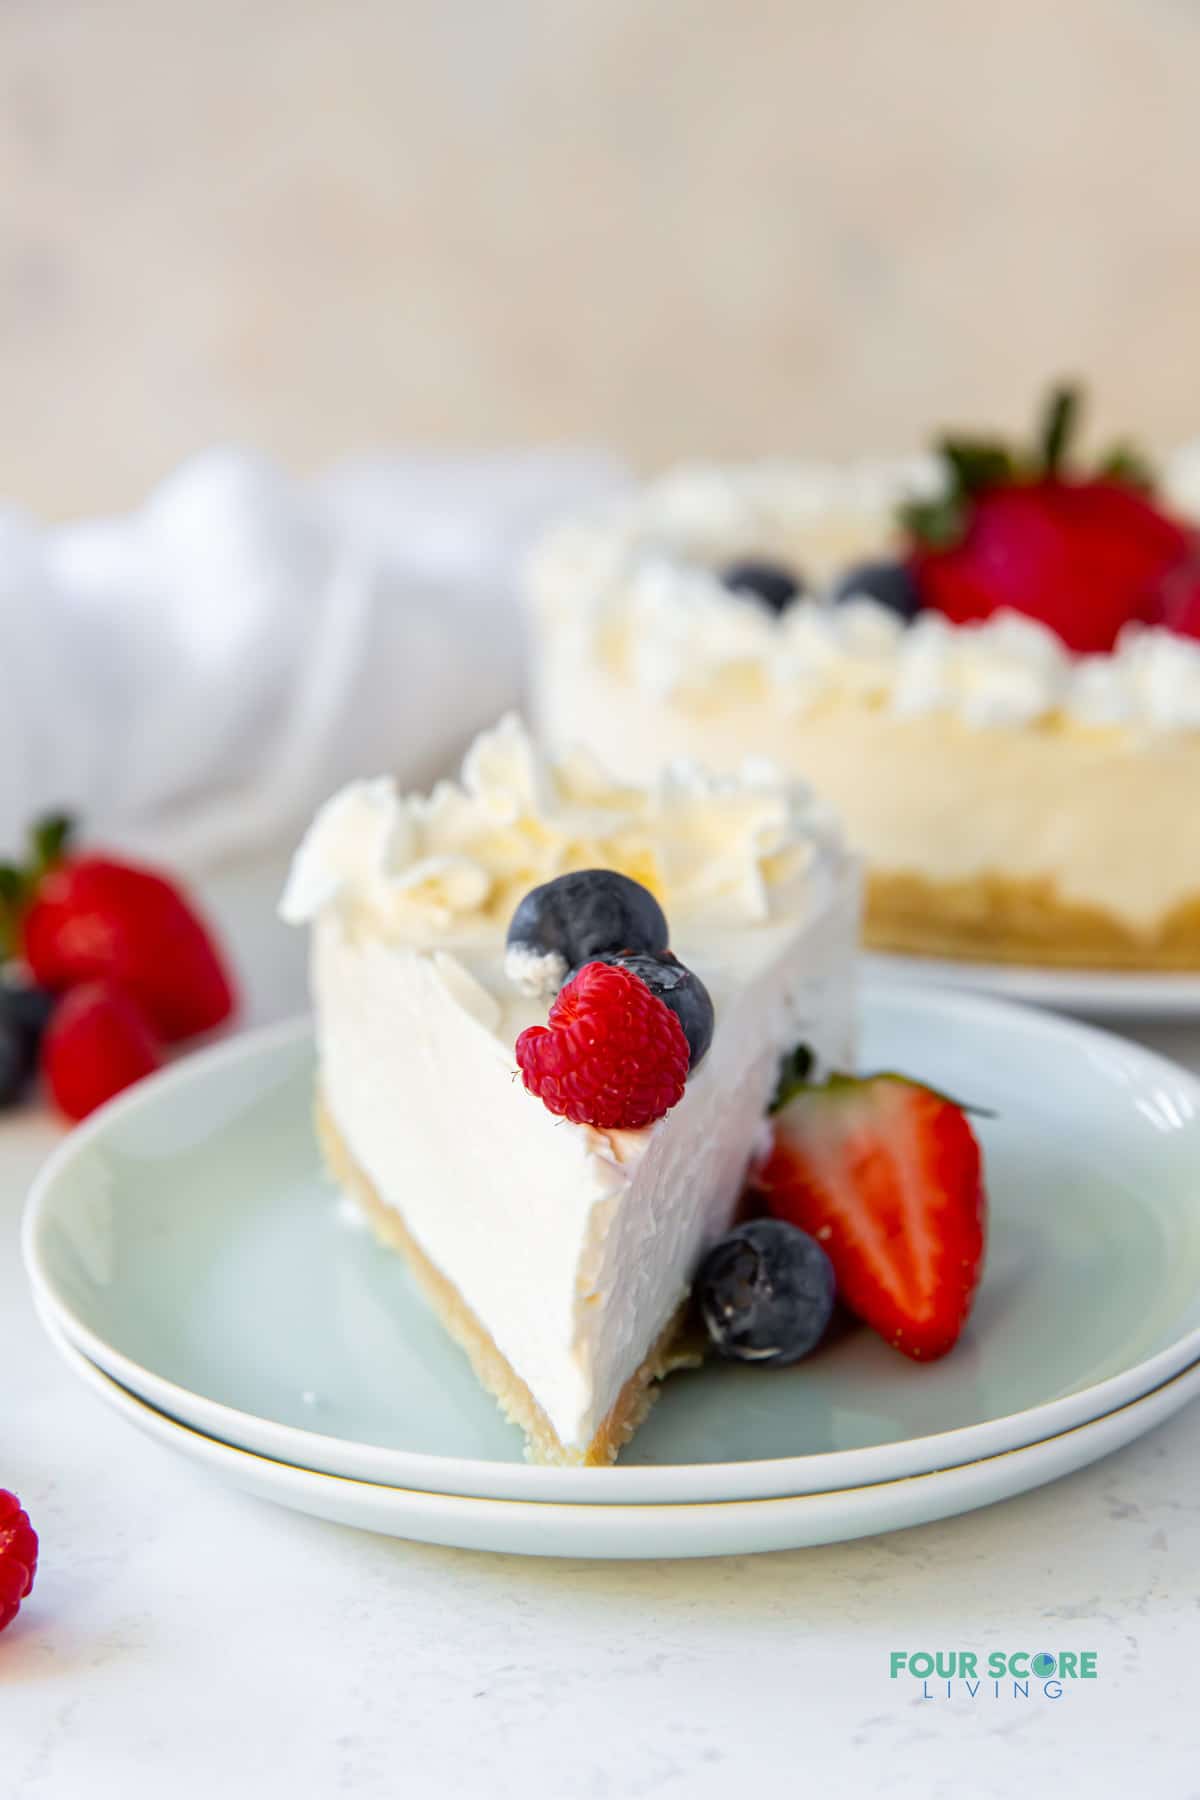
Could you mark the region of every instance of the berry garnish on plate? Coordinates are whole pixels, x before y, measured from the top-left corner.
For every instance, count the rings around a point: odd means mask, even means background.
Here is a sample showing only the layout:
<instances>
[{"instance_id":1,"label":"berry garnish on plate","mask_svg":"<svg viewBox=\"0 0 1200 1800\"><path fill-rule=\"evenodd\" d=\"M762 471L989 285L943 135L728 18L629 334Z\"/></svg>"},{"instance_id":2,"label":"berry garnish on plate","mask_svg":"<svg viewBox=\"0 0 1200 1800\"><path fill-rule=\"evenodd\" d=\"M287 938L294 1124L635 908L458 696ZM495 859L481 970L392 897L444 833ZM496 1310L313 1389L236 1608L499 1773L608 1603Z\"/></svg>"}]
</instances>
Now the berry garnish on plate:
<instances>
[{"instance_id":1,"label":"berry garnish on plate","mask_svg":"<svg viewBox=\"0 0 1200 1800\"><path fill-rule=\"evenodd\" d=\"M773 613L779 614L804 592L805 584L802 577L783 565L763 559L747 558L730 564L722 571L721 578L725 587L734 592L748 596L762 603Z\"/></svg>"},{"instance_id":2,"label":"berry garnish on plate","mask_svg":"<svg viewBox=\"0 0 1200 1800\"><path fill-rule=\"evenodd\" d=\"M110 857L71 852L69 819L60 815L44 821L31 832L31 858L24 869L7 864L0 871L0 921L9 949L21 955L37 984L58 994L84 981L116 981L134 998L161 1038L173 1043L223 1024L237 1004L231 975L209 929L179 885L157 871Z\"/></svg>"},{"instance_id":3,"label":"berry garnish on plate","mask_svg":"<svg viewBox=\"0 0 1200 1800\"><path fill-rule=\"evenodd\" d=\"M712 1244L697 1272L693 1290L708 1336L719 1355L726 1359L776 1365L791 1364L810 1354L827 1330L836 1294L835 1272L828 1256L813 1237L783 1220L763 1217L743 1223Z\"/></svg>"},{"instance_id":4,"label":"berry garnish on plate","mask_svg":"<svg viewBox=\"0 0 1200 1800\"><path fill-rule=\"evenodd\" d=\"M223 1024L235 1008L233 978L209 929L179 885L156 871L114 858L70 851L70 821L58 816L34 829L31 860L23 870L6 864L0 874L1 921L11 949L20 954L37 984L58 993L92 979L116 982L140 1005L158 1035L167 1042L185 1039Z\"/></svg>"},{"instance_id":5,"label":"berry garnish on plate","mask_svg":"<svg viewBox=\"0 0 1200 1800\"><path fill-rule=\"evenodd\" d=\"M49 1092L61 1111L72 1120L82 1119L107 1100L161 1066L164 1056L148 1015L132 995L112 982L87 982L71 989L58 1004L42 1043L42 1070Z\"/></svg>"},{"instance_id":6,"label":"berry garnish on plate","mask_svg":"<svg viewBox=\"0 0 1200 1800\"><path fill-rule=\"evenodd\" d=\"M1162 620L1161 589L1172 572L1197 558L1197 533L1154 503L1144 467L1127 450L1114 451L1089 472L1070 468L1067 457L1078 408L1078 394L1063 388L1051 396L1035 451L1018 455L998 441L946 438L939 447L949 483L943 496L906 507L901 520L910 537L908 565L924 605L957 623L986 619L1006 608L1046 624L1073 652L1110 652L1125 625Z\"/></svg>"},{"instance_id":7,"label":"berry garnish on plate","mask_svg":"<svg viewBox=\"0 0 1200 1800\"><path fill-rule=\"evenodd\" d=\"M587 963L562 989L551 1008L547 1026L532 1026L519 1034L515 1053L527 1091L541 1099L551 1113L604 1130L643 1128L662 1116L683 1097L690 1062L688 1043L677 1016L637 975L619 965L595 961Z\"/></svg>"},{"instance_id":8,"label":"berry garnish on plate","mask_svg":"<svg viewBox=\"0 0 1200 1800\"><path fill-rule=\"evenodd\" d=\"M714 1027L714 1007L707 989L697 976L667 950L656 955L619 951L596 956L592 960L621 966L639 977L656 996L675 1013L684 1031L690 1054L690 1070L694 1071L711 1045Z\"/></svg>"},{"instance_id":9,"label":"berry garnish on plate","mask_svg":"<svg viewBox=\"0 0 1200 1800\"><path fill-rule=\"evenodd\" d=\"M506 972L516 984L532 994L552 994L560 988L569 971L607 953L619 951L657 955L667 950L669 939L667 921L658 902L645 886L611 869L590 869L562 875L529 891L517 906L508 930L506 944Z\"/></svg>"},{"instance_id":10,"label":"berry garnish on plate","mask_svg":"<svg viewBox=\"0 0 1200 1800\"><path fill-rule=\"evenodd\" d=\"M937 1092L896 1074L881 1074L862 1078L834 1074L818 1086L784 1078L772 1112L773 1147L752 1181L771 1213L814 1235L831 1259L843 1303L895 1347L916 1360L931 1360L951 1350L967 1321L980 1277L985 1249L986 1203L980 1148L964 1110Z\"/></svg>"},{"instance_id":11,"label":"berry garnish on plate","mask_svg":"<svg viewBox=\"0 0 1200 1800\"><path fill-rule=\"evenodd\" d=\"M23 1601L32 1591L38 1560L38 1538L16 1495L0 1488L0 1631L4 1630L16 1617Z\"/></svg>"},{"instance_id":12,"label":"berry garnish on plate","mask_svg":"<svg viewBox=\"0 0 1200 1800\"><path fill-rule=\"evenodd\" d=\"M910 568L901 561L876 561L857 565L844 572L833 587L832 598L837 603L865 598L872 600L905 621L913 619L921 608L921 596Z\"/></svg>"}]
</instances>

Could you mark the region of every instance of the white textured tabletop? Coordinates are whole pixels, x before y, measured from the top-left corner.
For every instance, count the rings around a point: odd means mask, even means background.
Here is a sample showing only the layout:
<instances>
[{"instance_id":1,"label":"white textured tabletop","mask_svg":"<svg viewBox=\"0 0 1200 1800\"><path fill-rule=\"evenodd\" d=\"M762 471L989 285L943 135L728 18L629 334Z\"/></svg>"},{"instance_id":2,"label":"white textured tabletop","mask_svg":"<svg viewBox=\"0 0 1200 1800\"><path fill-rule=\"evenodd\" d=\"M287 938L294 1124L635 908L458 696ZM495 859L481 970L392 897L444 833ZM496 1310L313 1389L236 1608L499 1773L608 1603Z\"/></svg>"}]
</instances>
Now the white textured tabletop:
<instances>
[{"instance_id":1,"label":"white textured tabletop","mask_svg":"<svg viewBox=\"0 0 1200 1800\"><path fill-rule=\"evenodd\" d=\"M33 1599L0 1644L0 1797L4 1800L198 1800L308 1796L671 1797L880 1794L915 1800L1081 1792L1185 1800L1200 1797L1200 1717L1193 1695L1200 1654L1200 1407L1194 1406L1121 1453L1051 1487L946 1523L826 1549L703 1562L615 1564L514 1559L405 1544L317 1522L229 1492L110 1416L63 1368L36 1325L17 1256L17 1222L28 1181L59 1133L47 1118L27 1113L0 1123L0 1484L18 1489L42 1536L42 1565ZM918 1684L889 1678L891 1651L1095 1651L1096 1679L1063 1684L1062 1698L1030 1697L920 1698ZM258 877L225 882L216 897L252 971L251 1017L278 1015L299 1000L299 949L273 932ZM1142 1038L1200 1068L1200 1029L1146 1029Z\"/></svg>"}]
</instances>

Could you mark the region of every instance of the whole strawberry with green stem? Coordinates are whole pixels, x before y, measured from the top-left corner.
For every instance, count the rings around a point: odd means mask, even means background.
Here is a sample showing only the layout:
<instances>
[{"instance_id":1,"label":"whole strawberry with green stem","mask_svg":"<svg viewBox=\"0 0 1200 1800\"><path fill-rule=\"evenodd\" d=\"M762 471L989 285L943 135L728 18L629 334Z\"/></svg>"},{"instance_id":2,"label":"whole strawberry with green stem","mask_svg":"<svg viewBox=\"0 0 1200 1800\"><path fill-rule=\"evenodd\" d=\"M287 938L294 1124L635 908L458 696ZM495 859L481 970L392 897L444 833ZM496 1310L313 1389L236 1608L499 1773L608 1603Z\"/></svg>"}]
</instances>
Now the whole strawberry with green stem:
<instances>
[{"instance_id":1,"label":"whole strawberry with green stem","mask_svg":"<svg viewBox=\"0 0 1200 1800\"><path fill-rule=\"evenodd\" d=\"M237 1003L233 977L211 930L178 884L155 870L107 855L72 851L72 822L63 814L43 820L32 832L26 865L0 864L0 936L5 953L21 958L38 986L58 994L96 980L116 987L139 1008L155 1034L165 1042L183 1040L215 1028L229 1018Z\"/></svg>"},{"instance_id":2,"label":"whole strawberry with green stem","mask_svg":"<svg viewBox=\"0 0 1200 1800\"><path fill-rule=\"evenodd\" d=\"M1022 456L998 441L948 437L938 446L947 474L947 490L935 499L908 506L901 517L909 542L907 565L925 607L959 624L986 619L1005 609L1024 614L1051 628L1068 648L1079 653L1111 651L1122 629L1130 623L1160 624L1192 634L1191 614L1170 604L1171 591L1200 575L1200 542L1193 527L1172 517L1154 501L1145 465L1127 449L1117 448L1086 473L1070 467L1069 454L1079 409L1078 392L1065 386L1051 394L1035 448Z\"/></svg>"}]
</instances>

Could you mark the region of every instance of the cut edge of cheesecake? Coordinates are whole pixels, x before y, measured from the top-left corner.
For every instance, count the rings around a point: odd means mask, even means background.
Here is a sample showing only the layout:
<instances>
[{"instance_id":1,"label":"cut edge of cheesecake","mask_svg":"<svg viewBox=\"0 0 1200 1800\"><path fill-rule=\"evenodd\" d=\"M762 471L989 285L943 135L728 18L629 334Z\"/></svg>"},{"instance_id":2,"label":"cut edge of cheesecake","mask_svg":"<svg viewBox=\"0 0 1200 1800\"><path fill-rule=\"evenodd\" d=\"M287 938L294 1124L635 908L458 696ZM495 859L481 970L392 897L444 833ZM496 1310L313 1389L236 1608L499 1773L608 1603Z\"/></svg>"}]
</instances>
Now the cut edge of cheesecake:
<instances>
[{"instance_id":1,"label":"cut edge of cheesecake","mask_svg":"<svg viewBox=\"0 0 1200 1800\"><path fill-rule=\"evenodd\" d=\"M379 1242L403 1255L415 1281L445 1330L465 1352L481 1385L494 1397L506 1417L526 1434L526 1459L536 1464L566 1466L606 1466L613 1463L644 1421L656 1399L662 1378L678 1370L697 1367L704 1358L700 1342L689 1322L690 1310L685 1296L640 1366L627 1380L590 1443L584 1448L565 1446L537 1401L452 1283L419 1246L397 1208L385 1202L346 1144L318 1088L315 1104L316 1133L326 1165L334 1183L356 1203Z\"/></svg>"}]
</instances>

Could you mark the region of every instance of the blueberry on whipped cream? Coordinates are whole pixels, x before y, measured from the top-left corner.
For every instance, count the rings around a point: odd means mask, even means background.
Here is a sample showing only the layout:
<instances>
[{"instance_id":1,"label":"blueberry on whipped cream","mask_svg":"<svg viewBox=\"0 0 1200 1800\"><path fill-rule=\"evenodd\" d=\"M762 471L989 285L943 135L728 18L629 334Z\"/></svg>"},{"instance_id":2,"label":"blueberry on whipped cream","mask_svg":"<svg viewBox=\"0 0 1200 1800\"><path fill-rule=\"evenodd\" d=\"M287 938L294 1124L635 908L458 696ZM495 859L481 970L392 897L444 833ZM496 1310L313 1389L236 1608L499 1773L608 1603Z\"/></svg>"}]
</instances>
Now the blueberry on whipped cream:
<instances>
[{"instance_id":1,"label":"blueberry on whipped cream","mask_svg":"<svg viewBox=\"0 0 1200 1800\"><path fill-rule=\"evenodd\" d=\"M747 595L759 601L775 614L781 613L804 592L805 584L802 577L780 564L761 559L746 558L730 564L722 572L721 578L725 586L733 592Z\"/></svg>"},{"instance_id":2,"label":"blueberry on whipped cream","mask_svg":"<svg viewBox=\"0 0 1200 1800\"><path fill-rule=\"evenodd\" d=\"M712 1043L714 1008L704 983L668 950L668 924L659 904L643 885L613 870L597 869L567 874L534 889L519 902L508 931L505 964L507 977L530 995L555 995L590 962L620 966L637 977L677 1018L687 1040L690 1071L697 1067Z\"/></svg>"},{"instance_id":3,"label":"blueberry on whipped cream","mask_svg":"<svg viewBox=\"0 0 1200 1800\"><path fill-rule=\"evenodd\" d=\"M921 609L921 597L914 579L906 564L900 561L874 561L859 564L847 570L834 584L832 599L837 603L868 598L906 622L913 619Z\"/></svg>"},{"instance_id":4,"label":"blueberry on whipped cream","mask_svg":"<svg viewBox=\"0 0 1200 1800\"><path fill-rule=\"evenodd\" d=\"M592 869L568 873L532 889L518 904L507 932L505 966L507 977L528 994L551 996L563 985L569 971L612 952L656 955L667 950L669 939L667 921L659 903L645 887L612 869Z\"/></svg>"}]
</instances>

